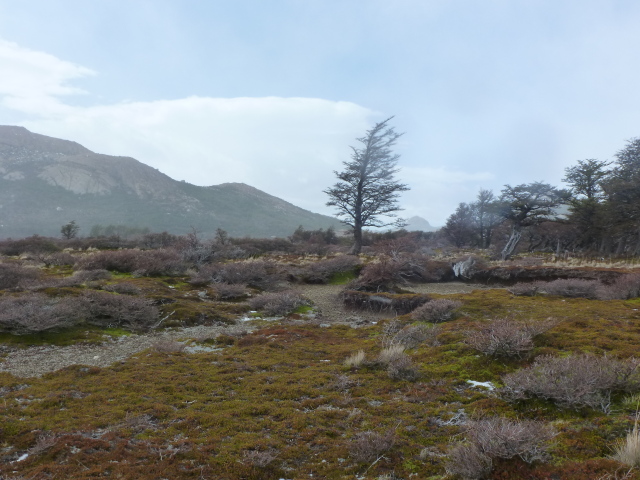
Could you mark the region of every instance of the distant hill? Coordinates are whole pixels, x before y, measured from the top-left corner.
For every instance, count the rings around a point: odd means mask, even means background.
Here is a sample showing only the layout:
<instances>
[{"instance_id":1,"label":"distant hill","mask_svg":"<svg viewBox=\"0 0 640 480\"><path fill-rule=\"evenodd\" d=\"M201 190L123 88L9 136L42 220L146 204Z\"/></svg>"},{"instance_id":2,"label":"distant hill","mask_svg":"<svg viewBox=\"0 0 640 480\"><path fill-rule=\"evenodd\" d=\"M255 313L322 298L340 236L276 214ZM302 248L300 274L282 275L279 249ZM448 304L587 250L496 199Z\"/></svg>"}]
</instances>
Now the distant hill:
<instances>
[{"instance_id":1,"label":"distant hill","mask_svg":"<svg viewBox=\"0 0 640 480\"><path fill-rule=\"evenodd\" d=\"M174 180L159 171L132 158L97 154L76 143L33 133L22 127L12 126L0 126L0 238L29 236L34 234L58 236L62 225L72 220L81 226L80 234L87 234L93 225L123 225L179 234L187 233L193 226L204 236L212 236L218 227L235 236L269 237L290 235L301 224L306 230L333 227L340 228L340 222L334 218L310 212L245 184L233 183L204 187Z\"/></svg>"},{"instance_id":2,"label":"distant hill","mask_svg":"<svg viewBox=\"0 0 640 480\"><path fill-rule=\"evenodd\" d=\"M438 230L438 227L431 226L429 222L425 219L419 216L415 216L406 220L407 224L408 225L404 228L408 231L419 231L430 232Z\"/></svg>"}]
</instances>

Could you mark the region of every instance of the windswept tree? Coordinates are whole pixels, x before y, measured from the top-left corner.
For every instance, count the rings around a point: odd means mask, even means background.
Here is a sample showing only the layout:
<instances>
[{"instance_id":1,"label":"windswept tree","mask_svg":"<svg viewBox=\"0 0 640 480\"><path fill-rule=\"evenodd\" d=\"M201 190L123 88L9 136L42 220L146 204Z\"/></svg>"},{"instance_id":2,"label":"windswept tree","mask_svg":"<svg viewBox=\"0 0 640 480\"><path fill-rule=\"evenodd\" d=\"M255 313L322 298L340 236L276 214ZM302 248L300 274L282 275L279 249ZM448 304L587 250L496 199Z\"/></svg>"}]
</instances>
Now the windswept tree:
<instances>
[{"instance_id":1,"label":"windswept tree","mask_svg":"<svg viewBox=\"0 0 640 480\"><path fill-rule=\"evenodd\" d=\"M512 255L521 239L523 228L537 225L556 216L555 209L561 204L568 200L569 192L565 190L561 190L542 182L529 183L515 186L505 185L500 198L502 205L501 214L503 218L511 223L511 235L501 253L502 260L506 260Z\"/></svg>"},{"instance_id":2,"label":"windswept tree","mask_svg":"<svg viewBox=\"0 0 640 480\"><path fill-rule=\"evenodd\" d=\"M365 136L357 139L361 144L360 148L352 147L351 160L343 162L344 168L343 172L334 171L339 181L334 186L324 191L330 198L326 205L337 207L337 216L344 223L353 228L354 242L351 253L355 255L360 253L362 245L362 227L404 226L404 224L395 213L401 209L398 203L399 193L409 189L407 185L396 181L395 174L400 170L396 168L399 155L392 152L392 148L402 134L397 133L387 123L394 117L390 117L367 131ZM384 221L379 217L396 218L394 221Z\"/></svg>"},{"instance_id":3,"label":"windswept tree","mask_svg":"<svg viewBox=\"0 0 640 480\"><path fill-rule=\"evenodd\" d=\"M594 248L597 241L601 239L606 228L604 198L605 198L603 186L612 173L606 168L612 163L593 159L579 160L577 165L565 168L565 177L561 180L570 185L572 197L570 201L570 222L575 225L579 234L580 245Z\"/></svg>"},{"instance_id":4,"label":"windswept tree","mask_svg":"<svg viewBox=\"0 0 640 480\"><path fill-rule=\"evenodd\" d=\"M71 239L76 237L78 233L80 228L79 225L77 225L75 221L70 221L70 222L62 226L60 231L64 239Z\"/></svg>"}]
</instances>

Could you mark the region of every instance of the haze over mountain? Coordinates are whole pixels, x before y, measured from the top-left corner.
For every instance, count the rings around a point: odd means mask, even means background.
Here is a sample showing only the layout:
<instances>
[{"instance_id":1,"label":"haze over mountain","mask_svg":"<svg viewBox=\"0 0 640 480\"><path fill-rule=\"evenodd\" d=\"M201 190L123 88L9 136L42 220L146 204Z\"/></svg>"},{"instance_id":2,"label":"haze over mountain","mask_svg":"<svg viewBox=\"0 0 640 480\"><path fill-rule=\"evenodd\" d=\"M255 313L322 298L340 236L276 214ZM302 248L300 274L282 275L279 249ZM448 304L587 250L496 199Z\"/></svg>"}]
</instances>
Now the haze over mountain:
<instances>
[{"instance_id":1,"label":"haze over mountain","mask_svg":"<svg viewBox=\"0 0 640 480\"><path fill-rule=\"evenodd\" d=\"M406 219L407 224L405 228L408 231L419 231L430 232L437 231L440 227L435 227L430 224L427 220L419 216L413 216L413 217Z\"/></svg>"},{"instance_id":2,"label":"haze over mountain","mask_svg":"<svg viewBox=\"0 0 640 480\"><path fill-rule=\"evenodd\" d=\"M185 233L194 227L205 236L211 236L217 228L222 228L233 236L245 236L261 237L290 235L300 224L307 229L340 227L339 221L331 217L310 212L243 183L228 183L206 187L197 186L176 180L132 158L106 155L95 153L77 143L37 134L16 126L0 126L0 238L28 236L34 234L58 236L62 225L72 220L81 226L81 234L87 234L93 225L123 225L179 234Z\"/></svg>"}]
</instances>

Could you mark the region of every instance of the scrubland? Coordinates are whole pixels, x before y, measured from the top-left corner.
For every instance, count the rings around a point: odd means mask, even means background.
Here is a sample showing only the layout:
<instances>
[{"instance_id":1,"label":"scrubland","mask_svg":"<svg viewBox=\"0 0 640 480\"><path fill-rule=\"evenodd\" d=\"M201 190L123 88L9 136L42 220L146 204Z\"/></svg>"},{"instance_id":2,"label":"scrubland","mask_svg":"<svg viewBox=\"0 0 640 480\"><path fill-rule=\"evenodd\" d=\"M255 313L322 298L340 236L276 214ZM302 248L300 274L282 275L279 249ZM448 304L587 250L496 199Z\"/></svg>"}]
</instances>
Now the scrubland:
<instances>
[{"instance_id":1,"label":"scrubland","mask_svg":"<svg viewBox=\"0 0 640 480\"><path fill-rule=\"evenodd\" d=\"M22 377L0 370L0 479L299 479L304 478L357 479L639 479L640 458L637 417L640 406L640 276L632 265L562 265L528 259L497 263L481 257L465 282L482 282L485 288L449 295L414 293L422 283L454 281L451 265L463 255L382 248L357 257L344 255L338 248L315 252L283 251L284 245L273 241L268 248L208 244L190 239L152 248L44 248L44 240L0 243L0 358L40 347L89 346L163 332L172 332L136 354L102 367L77 364L38 376ZM314 299L301 294L303 284L342 285L334 312L321 311ZM189 337L185 328L196 325L220 326L222 333Z\"/></svg>"}]
</instances>

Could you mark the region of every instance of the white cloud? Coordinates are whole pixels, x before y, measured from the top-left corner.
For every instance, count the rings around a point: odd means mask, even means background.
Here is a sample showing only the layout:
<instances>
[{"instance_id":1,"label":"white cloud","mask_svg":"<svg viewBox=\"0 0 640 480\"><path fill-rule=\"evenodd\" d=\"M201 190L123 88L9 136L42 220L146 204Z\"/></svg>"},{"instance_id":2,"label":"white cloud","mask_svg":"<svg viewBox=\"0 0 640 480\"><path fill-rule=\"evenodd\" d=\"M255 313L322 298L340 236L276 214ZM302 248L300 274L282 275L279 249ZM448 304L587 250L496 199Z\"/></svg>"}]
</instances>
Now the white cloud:
<instances>
[{"instance_id":1,"label":"white cloud","mask_svg":"<svg viewBox=\"0 0 640 480\"><path fill-rule=\"evenodd\" d=\"M212 185L228 182L244 182L312 211L330 213L323 190L336 182L333 171L341 169L341 162L349 158L351 145L382 115L355 103L314 98L263 97L259 98L215 98L194 96L180 99L92 106L73 106L61 99L66 96L85 93L69 83L94 73L89 69L0 40L0 71L12 73L0 77L0 108L0 119L8 117L7 111L24 115L19 123L34 132L75 141L96 152L114 155L131 156L177 179L200 185ZM424 216L437 225L453 210L464 192L474 197L477 185L492 176L484 173L454 172L441 168L406 167L401 174L413 188L403 196L407 214ZM437 205L427 199L437 199Z\"/></svg>"},{"instance_id":2,"label":"white cloud","mask_svg":"<svg viewBox=\"0 0 640 480\"><path fill-rule=\"evenodd\" d=\"M93 70L64 61L46 53L31 50L21 47L17 44L0 39L0 69L3 73L0 77L0 94L2 98L0 105L27 113L42 115L60 114L70 109L57 98L61 96L83 94L82 90L68 85L69 81L75 79L93 75Z\"/></svg>"}]
</instances>

